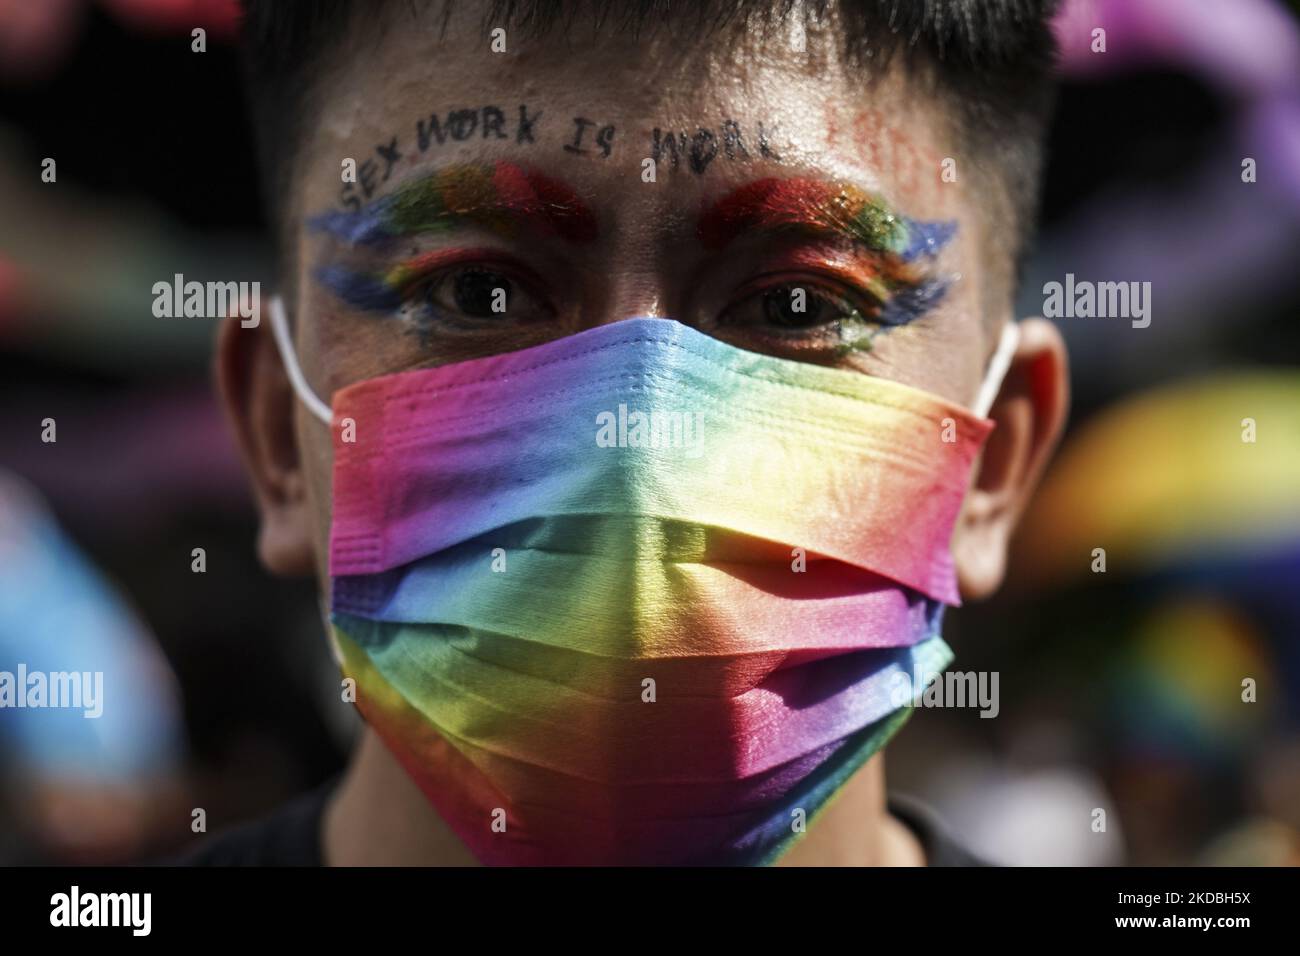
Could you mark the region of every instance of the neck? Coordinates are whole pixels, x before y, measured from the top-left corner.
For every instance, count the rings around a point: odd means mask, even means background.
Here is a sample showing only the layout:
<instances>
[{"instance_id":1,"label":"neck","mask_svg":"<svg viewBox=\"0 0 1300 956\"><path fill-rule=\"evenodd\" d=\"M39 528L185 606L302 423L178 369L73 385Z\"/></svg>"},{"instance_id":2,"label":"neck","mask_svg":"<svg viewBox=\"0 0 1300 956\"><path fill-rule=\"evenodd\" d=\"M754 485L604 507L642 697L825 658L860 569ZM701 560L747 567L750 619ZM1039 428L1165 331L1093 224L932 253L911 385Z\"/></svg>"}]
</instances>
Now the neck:
<instances>
[{"instance_id":1,"label":"neck","mask_svg":"<svg viewBox=\"0 0 1300 956\"><path fill-rule=\"evenodd\" d=\"M477 866L477 861L434 810L425 797L373 730L365 727L343 781L331 799L324 818L322 842L325 865L334 866Z\"/></svg>"},{"instance_id":2,"label":"neck","mask_svg":"<svg viewBox=\"0 0 1300 956\"><path fill-rule=\"evenodd\" d=\"M887 812L883 753L876 753L847 783L822 811L803 839L795 843L776 863L780 866L925 866L923 847L912 831Z\"/></svg>"},{"instance_id":3,"label":"neck","mask_svg":"<svg viewBox=\"0 0 1300 956\"><path fill-rule=\"evenodd\" d=\"M419 789L373 731L366 728L342 782L326 808L322 834L324 862L332 866L476 866L475 858L440 818ZM923 850L913 833L888 814L885 798L883 755L877 754L852 778L820 815L804 837L779 860L781 866L830 866L925 865Z\"/></svg>"}]
</instances>

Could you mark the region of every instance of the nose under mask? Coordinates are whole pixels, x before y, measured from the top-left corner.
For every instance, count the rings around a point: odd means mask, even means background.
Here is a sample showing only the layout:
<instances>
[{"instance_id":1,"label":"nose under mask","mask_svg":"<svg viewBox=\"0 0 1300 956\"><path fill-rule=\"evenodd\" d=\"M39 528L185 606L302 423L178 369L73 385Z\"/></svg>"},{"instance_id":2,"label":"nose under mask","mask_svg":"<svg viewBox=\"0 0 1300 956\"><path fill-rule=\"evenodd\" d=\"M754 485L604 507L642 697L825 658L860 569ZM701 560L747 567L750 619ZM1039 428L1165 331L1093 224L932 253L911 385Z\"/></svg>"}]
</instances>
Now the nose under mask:
<instances>
[{"instance_id":1,"label":"nose under mask","mask_svg":"<svg viewBox=\"0 0 1300 956\"><path fill-rule=\"evenodd\" d=\"M886 379L748 353L671 320L629 319L513 353L366 380L335 393L332 410L311 393L295 362L278 300L271 317L292 383L334 436L333 517L330 540L331 642L345 675L356 680L358 709L475 857L490 864L763 864L780 857L851 777L904 723L912 709L897 697L900 681L941 671L952 657L939 632L943 608L959 601L949 542L977 454L993 425L984 417L1015 347L1014 325L996 353L975 411Z\"/></svg>"}]
</instances>

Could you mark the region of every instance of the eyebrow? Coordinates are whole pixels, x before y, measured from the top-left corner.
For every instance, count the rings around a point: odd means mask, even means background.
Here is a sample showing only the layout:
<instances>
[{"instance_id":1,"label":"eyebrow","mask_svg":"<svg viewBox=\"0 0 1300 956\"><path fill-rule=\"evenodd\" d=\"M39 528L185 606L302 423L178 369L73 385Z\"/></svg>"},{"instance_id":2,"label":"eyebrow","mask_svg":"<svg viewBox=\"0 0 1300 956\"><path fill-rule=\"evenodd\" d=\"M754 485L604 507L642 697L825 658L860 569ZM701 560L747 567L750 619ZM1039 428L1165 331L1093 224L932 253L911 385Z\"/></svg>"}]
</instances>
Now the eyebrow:
<instances>
[{"instance_id":1,"label":"eyebrow","mask_svg":"<svg viewBox=\"0 0 1300 956\"><path fill-rule=\"evenodd\" d=\"M935 258L958 230L955 220L922 221L897 213L882 197L851 183L831 179L767 177L740 186L704 206L697 222L697 238L707 250L721 250L740 237L760 232L793 232L813 238L849 243L863 253L878 287L882 307L877 317L881 333L910 324L930 313L946 296L951 279L929 274L919 260Z\"/></svg>"},{"instance_id":2,"label":"eyebrow","mask_svg":"<svg viewBox=\"0 0 1300 956\"><path fill-rule=\"evenodd\" d=\"M813 178L766 178L742 185L704 207L698 219L697 238L706 249L721 250L740 236L757 231L795 231L844 240L904 263L935 256L957 232L955 220L922 221L899 214L881 197L848 182Z\"/></svg>"},{"instance_id":3,"label":"eyebrow","mask_svg":"<svg viewBox=\"0 0 1300 956\"><path fill-rule=\"evenodd\" d=\"M591 242L598 236L597 218L569 185L522 165L501 161L493 163L452 165L400 185L397 189L356 210L330 211L308 220L308 227L354 245L380 245L390 240L421 233L450 231L469 224L512 237L524 228L555 235L575 243Z\"/></svg>"}]
</instances>

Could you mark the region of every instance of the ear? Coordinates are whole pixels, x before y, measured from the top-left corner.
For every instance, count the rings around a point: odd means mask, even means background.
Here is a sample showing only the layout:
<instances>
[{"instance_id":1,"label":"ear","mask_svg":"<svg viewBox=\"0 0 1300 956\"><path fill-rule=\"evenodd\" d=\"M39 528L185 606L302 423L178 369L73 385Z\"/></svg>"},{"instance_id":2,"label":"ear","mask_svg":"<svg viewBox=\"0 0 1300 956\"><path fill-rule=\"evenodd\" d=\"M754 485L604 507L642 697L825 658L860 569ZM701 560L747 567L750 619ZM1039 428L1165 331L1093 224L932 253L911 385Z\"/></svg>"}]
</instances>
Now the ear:
<instances>
[{"instance_id":1,"label":"ear","mask_svg":"<svg viewBox=\"0 0 1300 956\"><path fill-rule=\"evenodd\" d=\"M266 321L251 328L243 328L237 315L225 318L218 332L214 371L223 405L234 430L242 458L251 479L261 521L257 545L260 560L273 574L306 575L314 571L311 516L306 479L295 429L295 399Z\"/></svg>"},{"instance_id":2,"label":"ear","mask_svg":"<svg viewBox=\"0 0 1300 956\"><path fill-rule=\"evenodd\" d=\"M996 424L976 466L976 473L954 533L952 548L963 598L976 600L989 596L999 588L1005 576L1009 540L1019 518L1027 504L1058 441L1066 421L1069 399L1068 362L1064 343L1055 325L1043 319L1031 319L1021 322L1019 343L990 415Z\"/></svg>"}]
</instances>

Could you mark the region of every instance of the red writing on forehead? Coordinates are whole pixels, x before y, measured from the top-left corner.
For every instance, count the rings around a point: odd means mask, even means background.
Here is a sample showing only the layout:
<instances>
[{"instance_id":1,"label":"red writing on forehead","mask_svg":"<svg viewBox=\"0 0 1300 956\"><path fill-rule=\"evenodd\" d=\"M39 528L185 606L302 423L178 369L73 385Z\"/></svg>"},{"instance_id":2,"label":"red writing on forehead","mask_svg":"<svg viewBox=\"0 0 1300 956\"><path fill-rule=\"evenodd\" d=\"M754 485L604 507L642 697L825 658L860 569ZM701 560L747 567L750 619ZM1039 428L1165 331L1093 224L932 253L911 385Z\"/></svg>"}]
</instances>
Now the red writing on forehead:
<instances>
[{"instance_id":1,"label":"red writing on forehead","mask_svg":"<svg viewBox=\"0 0 1300 956\"><path fill-rule=\"evenodd\" d=\"M838 110L833 102L828 102L822 107L829 145L848 147L872 170L886 177L882 184L888 192L902 198L914 200L922 188L943 184L943 158L929 148L921 146L896 123L889 120L879 108L869 107L858 111L846 127L842 126ZM949 206L947 191L941 195L945 209Z\"/></svg>"}]
</instances>

